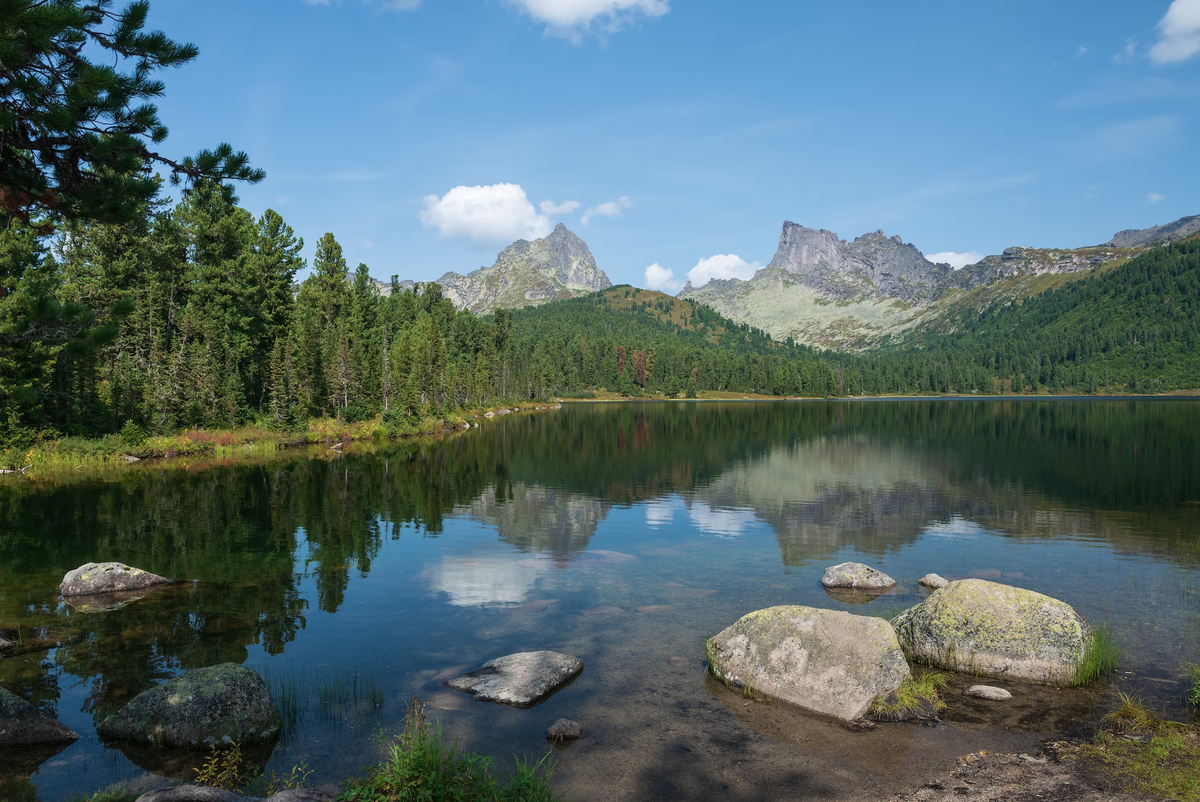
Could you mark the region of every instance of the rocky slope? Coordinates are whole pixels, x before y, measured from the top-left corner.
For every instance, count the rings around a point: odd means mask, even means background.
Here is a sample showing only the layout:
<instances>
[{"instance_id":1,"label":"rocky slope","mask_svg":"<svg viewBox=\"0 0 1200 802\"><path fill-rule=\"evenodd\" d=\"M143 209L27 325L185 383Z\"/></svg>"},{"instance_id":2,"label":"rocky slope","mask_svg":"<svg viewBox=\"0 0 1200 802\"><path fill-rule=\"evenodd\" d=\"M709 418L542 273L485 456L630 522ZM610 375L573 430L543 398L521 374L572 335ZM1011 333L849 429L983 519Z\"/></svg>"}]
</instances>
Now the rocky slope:
<instances>
[{"instance_id":1,"label":"rocky slope","mask_svg":"<svg viewBox=\"0 0 1200 802\"><path fill-rule=\"evenodd\" d=\"M445 273L437 282L458 308L484 315L499 308L518 308L602 290L612 286L606 274L597 267L594 257L584 242L561 223L547 237L531 241L519 240L502 251L492 267L482 267L465 275L454 272ZM377 282L383 295L390 293L390 286ZM402 289L410 289L414 282L404 281L399 283Z\"/></svg>"},{"instance_id":2,"label":"rocky slope","mask_svg":"<svg viewBox=\"0 0 1200 802\"><path fill-rule=\"evenodd\" d=\"M1200 215L1149 229L1121 231L1104 245L1075 249L1008 248L960 270L928 261L916 247L880 230L847 242L831 232L785 222L774 259L751 279L714 280L697 289L688 284L678 296L709 305L725 317L763 329L775 337L826 348L871 348L887 337L908 337L927 326L935 326L945 312L966 305L984 306L1001 300L1019 298L1079 277L1102 266L1112 266L1157 246L1200 234Z\"/></svg>"}]
</instances>

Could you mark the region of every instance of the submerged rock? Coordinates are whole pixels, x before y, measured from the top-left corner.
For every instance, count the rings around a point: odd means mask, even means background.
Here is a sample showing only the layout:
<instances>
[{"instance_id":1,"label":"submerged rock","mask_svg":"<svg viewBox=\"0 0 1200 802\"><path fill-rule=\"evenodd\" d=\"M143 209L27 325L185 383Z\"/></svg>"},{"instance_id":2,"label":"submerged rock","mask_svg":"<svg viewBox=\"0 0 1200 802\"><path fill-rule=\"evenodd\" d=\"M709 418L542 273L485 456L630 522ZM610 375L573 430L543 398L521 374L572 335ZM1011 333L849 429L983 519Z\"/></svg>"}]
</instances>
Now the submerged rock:
<instances>
[{"instance_id":1,"label":"submerged rock","mask_svg":"<svg viewBox=\"0 0 1200 802\"><path fill-rule=\"evenodd\" d=\"M546 734L548 739L552 741L567 741L576 740L580 738L582 734L582 726L575 722L565 718L560 718L548 728Z\"/></svg>"},{"instance_id":2,"label":"submerged rock","mask_svg":"<svg viewBox=\"0 0 1200 802\"><path fill-rule=\"evenodd\" d=\"M0 747L4 748L35 744L47 744L67 742L79 739L79 735L59 722L42 712L31 703L0 687Z\"/></svg>"},{"instance_id":3,"label":"submerged rock","mask_svg":"<svg viewBox=\"0 0 1200 802\"><path fill-rule=\"evenodd\" d=\"M827 588L853 589L861 591L882 590L890 589L896 585L896 581L887 575L875 569L864 564L853 562L847 562L826 568L821 580L822 585Z\"/></svg>"},{"instance_id":4,"label":"submerged rock","mask_svg":"<svg viewBox=\"0 0 1200 802\"><path fill-rule=\"evenodd\" d=\"M1073 680L1077 668L1094 637L1091 625L1068 604L1036 592L977 579L952 581L919 604L896 617L892 622L901 641L916 659L944 668L996 676L1018 677L1042 682L1068 684Z\"/></svg>"},{"instance_id":5,"label":"submerged rock","mask_svg":"<svg viewBox=\"0 0 1200 802\"><path fill-rule=\"evenodd\" d=\"M918 584L931 589L936 590L944 587L949 584L949 580L935 573L929 573L918 580Z\"/></svg>"},{"instance_id":6,"label":"submerged rock","mask_svg":"<svg viewBox=\"0 0 1200 802\"><path fill-rule=\"evenodd\" d=\"M138 695L117 713L104 720L96 731L106 738L147 742L162 746L201 749L220 743L236 742L247 744L271 742L281 731L280 715L263 679L251 668L227 663L191 671Z\"/></svg>"},{"instance_id":7,"label":"submerged rock","mask_svg":"<svg viewBox=\"0 0 1200 802\"><path fill-rule=\"evenodd\" d=\"M65 596L64 600L70 607L78 612L89 614L112 612L123 608L150 595L152 588L132 591L115 591L104 593Z\"/></svg>"},{"instance_id":8,"label":"submerged rock","mask_svg":"<svg viewBox=\"0 0 1200 802\"><path fill-rule=\"evenodd\" d=\"M861 719L877 696L889 697L910 673L894 631L884 619L800 606L781 606L750 613L707 642L710 671L727 685L767 695L818 713L849 721Z\"/></svg>"},{"instance_id":9,"label":"submerged rock","mask_svg":"<svg viewBox=\"0 0 1200 802\"><path fill-rule=\"evenodd\" d=\"M66 573L59 587L59 592L63 596L87 595L120 591L132 591L170 583L172 580L117 562L95 563L91 562Z\"/></svg>"},{"instance_id":10,"label":"submerged rock","mask_svg":"<svg viewBox=\"0 0 1200 802\"><path fill-rule=\"evenodd\" d=\"M967 689L963 694L967 696L992 701L1004 701L1012 699L1012 693L1005 689L993 686L981 685L974 685Z\"/></svg>"},{"instance_id":11,"label":"submerged rock","mask_svg":"<svg viewBox=\"0 0 1200 802\"><path fill-rule=\"evenodd\" d=\"M15 642L8 640L2 636L0 636L0 653L15 648L16 644Z\"/></svg>"},{"instance_id":12,"label":"submerged rock","mask_svg":"<svg viewBox=\"0 0 1200 802\"><path fill-rule=\"evenodd\" d=\"M491 660L475 671L446 681L448 687L473 694L475 700L507 704L519 707L531 707L567 684L582 672L584 663L575 657L551 651L537 651L512 654Z\"/></svg>"}]
</instances>

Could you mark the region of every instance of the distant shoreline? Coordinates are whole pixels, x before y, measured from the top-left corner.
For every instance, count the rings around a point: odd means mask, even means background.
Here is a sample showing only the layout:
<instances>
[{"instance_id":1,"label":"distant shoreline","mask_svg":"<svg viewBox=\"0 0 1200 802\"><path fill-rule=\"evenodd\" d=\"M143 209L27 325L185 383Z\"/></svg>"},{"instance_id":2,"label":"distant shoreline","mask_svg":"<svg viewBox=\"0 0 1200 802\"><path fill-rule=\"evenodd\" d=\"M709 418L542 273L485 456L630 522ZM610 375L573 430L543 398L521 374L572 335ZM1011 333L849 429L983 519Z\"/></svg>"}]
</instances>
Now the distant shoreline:
<instances>
[{"instance_id":1,"label":"distant shoreline","mask_svg":"<svg viewBox=\"0 0 1200 802\"><path fill-rule=\"evenodd\" d=\"M813 397L745 396L721 398L673 398L657 397L635 398L630 397L593 399L561 397L557 400L562 403L675 403L754 402L871 401L906 400L949 401L1050 400L1181 400L1200 400L1200 389L1159 394L1047 395L1021 394L993 395L900 395Z\"/></svg>"}]
</instances>

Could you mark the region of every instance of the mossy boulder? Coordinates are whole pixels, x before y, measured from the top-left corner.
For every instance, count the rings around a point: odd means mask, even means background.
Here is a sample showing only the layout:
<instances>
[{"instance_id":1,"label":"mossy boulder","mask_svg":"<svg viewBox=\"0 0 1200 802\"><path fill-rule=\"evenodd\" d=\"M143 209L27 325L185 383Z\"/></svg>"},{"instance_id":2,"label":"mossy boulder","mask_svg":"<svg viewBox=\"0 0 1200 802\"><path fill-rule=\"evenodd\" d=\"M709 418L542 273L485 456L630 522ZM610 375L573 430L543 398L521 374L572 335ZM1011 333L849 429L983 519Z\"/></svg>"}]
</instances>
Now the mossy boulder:
<instances>
[{"instance_id":1,"label":"mossy boulder","mask_svg":"<svg viewBox=\"0 0 1200 802\"><path fill-rule=\"evenodd\" d=\"M778 699L805 709L847 721L862 719L876 697L890 697L911 673L893 628L883 619L802 606L778 606L747 614L706 643L711 673L727 685Z\"/></svg>"},{"instance_id":2,"label":"mossy boulder","mask_svg":"<svg viewBox=\"0 0 1200 802\"><path fill-rule=\"evenodd\" d=\"M280 714L262 678L251 668L227 663L205 668L193 670L138 695L119 711L102 722L96 730L103 737L118 740L128 740L189 749L201 749L221 743L259 744L273 741L281 731Z\"/></svg>"},{"instance_id":3,"label":"mossy boulder","mask_svg":"<svg viewBox=\"0 0 1200 802\"><path fill-rule=\"evenodd\" d=\"M1095 636L1090 623L1065 602L1032 591L977 579L953 581L891 621L901 642L914 659L946 669L999 677L1015 677L1053 684L1070 684Z\"/></svg>"},{"instance_id":4,"label":"mossy boulder","mask_svg":"<svg viewBox=\"0 0 1200 802\"><path fill-rule=\"evenodd\" d=\"M91 562L70 571L65 575L59 587L60 594L65 597L89 595L116 592L134 591L171 583L170 579L117 562L108 562L100 563Z\"/></svg>"},{"instance_id":5,"label":"mossy boulder","mask_svg":"<svg viewBox=\"0 0 1200 802\"><path fill-rule=\"evenodd\" d=\"M78 734L42 712L31 703L0 687L0 748L12 747L36 744L45 744L69 742L79 738Z\"/></svg>"}]
</instances>

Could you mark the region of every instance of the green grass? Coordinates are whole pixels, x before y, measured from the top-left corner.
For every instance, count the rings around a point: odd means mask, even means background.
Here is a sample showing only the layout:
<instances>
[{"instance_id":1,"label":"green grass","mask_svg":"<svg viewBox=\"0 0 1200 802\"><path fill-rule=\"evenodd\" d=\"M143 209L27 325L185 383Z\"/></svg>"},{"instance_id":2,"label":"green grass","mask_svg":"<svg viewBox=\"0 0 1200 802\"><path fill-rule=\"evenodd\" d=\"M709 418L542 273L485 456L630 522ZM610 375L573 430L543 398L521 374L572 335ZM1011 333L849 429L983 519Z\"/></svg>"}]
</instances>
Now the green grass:
<instances>
[{"instance_id":1,"label":"green grass","mask_svg":"<svg viewBox=\"0 0 1200 802\"><path fill-rule=\"evenodd\" d=\"M1111 625L1103 624L1095 629L1093 638L1076 667L1073 680L1071 684L1076 687L1082 687L1115 672L1121 656L1121 651L1115 639L1114 629Z\"/></svg>"},{"instance_id":2,"label":"green grass","mask_svg":"<svg viewBox=\"0 0 1200 802\"><path fill-rule=\"evenodd\" d=\"M96 793L90 796L86 796L76 797L72 802L135 802L137 795L124 790L111 790Z\"/></svg>"},{"instance_id":3,"label":"green grass","mask_svg":"<svg viewBox=\"0 0 1200 802\"><path fill-rule=\"evenodd\" d=\"M921 715L935 714L945 709L948 705L940 698L940 691L947 686L948 681L945 675L937 672L924 672L920 674L912 674L903 681L894 694L886 698L881 695L876 696L869 709L867 715L871 719L883 721L897 721Z\"/></svg>"},{"instance_id":4,"label":"green grass","mask_svg":"<svg viewBox=\"0 0 1200 802\"><path fill-rule=\"evenodd\" d=\"M397 800L428 802L552 802L559 798L552 790L549 782L553 767L549 755L535 762L517 759L506 783L495 776L491 759L459 749L457 743L446 743L440 725L426 722L423 704L415 698L407 711L404 732L385 746L385 759L377 766L370 769L365 777L348 781L337 798L338 802L390 802Z\"/></svg>"},{"instance_id":5,"label":"green grass","mask_svg":"<svg viewBox=\"0 0 1200 802\"><path fill-rule=\"evenodd\" d=\"M381 682L373 675L360 671L357 667L332 671L312 671L297 673L287 669L273 669L268 665L263 672L263 677L280 712L286 736L290 733L312 713L327 723L336 725L346 720L361 723L378 713L384 705L384 691Z\"/></svg>"},{"instance_id":6,"label":"green grass","mask_svg":"<svg viewBox=\"0 0 1200 802\"><path fill-rule=\"evenodd\" d=\"M1200 734L1195 727L1166 720L1146 709L1140 698L1120 694L1121 706L1103 718L1102 729L1091 744L1084 744L1080 750L1080 757L1102 769L1112 777L1134 786L1141 792L1157 797L1175 799L1181 802L1200 802ZM1142 736L1134 739L1127 736Z\"/></svg>"},{"instance_id":7,"label":"green grass","mask_svg":"<svg viewBox=\"0 0 1200 802\"><path fill-rule=\"evenodd\" d=\"M1185 665L1185 678L1188 684L1187 693L1187 700L1189 705L1196 708L1200 708L1200 665L1192 664Z\"/></svg>"}]
</instances>

